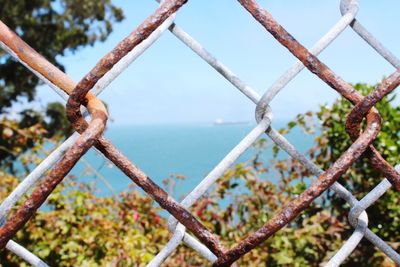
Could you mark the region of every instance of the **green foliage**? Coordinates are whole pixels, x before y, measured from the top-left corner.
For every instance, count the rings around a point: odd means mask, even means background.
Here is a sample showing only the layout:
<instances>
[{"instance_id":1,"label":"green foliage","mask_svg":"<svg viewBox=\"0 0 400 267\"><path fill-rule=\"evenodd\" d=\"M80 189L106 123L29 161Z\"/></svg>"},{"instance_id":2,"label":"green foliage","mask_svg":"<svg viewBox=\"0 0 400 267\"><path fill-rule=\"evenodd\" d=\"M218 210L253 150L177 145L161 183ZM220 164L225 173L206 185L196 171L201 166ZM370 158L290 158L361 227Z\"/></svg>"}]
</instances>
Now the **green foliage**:
<instances>
[{"instance_id":1,"label":"green foliage","mask_svg":"<svg viewBox=\"0 0 400 267\"><path fill-rule=\"evenodd\" d=\"M294 124L307 131L313 130L312 126L304 124L304 117L311 115L318 124L318 134L315 139L316 145L309 152L309 157L323 169L327 169L352 143L345 130L346 117L342 114L349 114L352 108L351 104L343 98L339 98L333 105L323 105L316 114L301 115L289 124ZM398 237L400 236L399 226L400 218L400 203L398 195L394 190L388 190L381 199L367 210L369 218L369 228L376 233L395 248L399 247ZM398 127L400 119L400 108L392 103L396 96L392 94L377 103L376 107L382 118L382 130L373 144L388 162L394 166L400 162L400 143ZM384 178L372 168L368 158L361 158L355 162L350 170L340 178L339 182L349 190L360 200ZM349 259L345 266L395 266L392 262L367 241L363 241ZM323 208L329 211L342 223L345 228L341 235L341 239L345 240L353 230L346 221L350 206L334 195L332 191L322 197ZM365 84L357 84L353 87L365 96L376 87ZM286 176L291 172L286 170Z\"/></svg>"},{"instance_id":2,"label":"green foliage","mask_svg":"<svg viewBox=\"0 0 400 267\"><path fill-rule=\"evenodd\" d=\"M151 200L140 195L137 190L133 189L121 195L119 200L109 197L96 197L94 192L95 186L76 182L74 178L68 177L64 185L58 187L48 200L45 210L40 211L17 235L14 240L23 244L31 251L45 260L51 266L134 266L138 263L148 262L153 256L156 251L160 250L167 237L166 225L157 214L159 210L154 208ZM0 266L26 266L23 262L10 252L5 251L0 254ZM9 189L16 186L19 180L14 177L2 175L2 184ZM1 200L6 196L6 191L3 186L0 195Z\"/></svg>"}]
</instances>

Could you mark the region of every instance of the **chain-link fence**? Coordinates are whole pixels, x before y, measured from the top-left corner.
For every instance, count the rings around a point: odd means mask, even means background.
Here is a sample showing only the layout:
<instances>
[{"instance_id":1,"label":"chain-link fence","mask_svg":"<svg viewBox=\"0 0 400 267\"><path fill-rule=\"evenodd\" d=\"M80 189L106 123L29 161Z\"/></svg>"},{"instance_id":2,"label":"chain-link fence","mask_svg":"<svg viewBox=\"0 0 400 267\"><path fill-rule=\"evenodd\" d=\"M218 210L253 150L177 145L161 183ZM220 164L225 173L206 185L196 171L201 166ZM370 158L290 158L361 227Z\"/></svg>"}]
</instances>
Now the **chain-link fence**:
<instances>
[{"instance_id":1,"label":"chain-link fence","mask_svg":"<svg viewBox=\"0 0 400 267\"><path fill-rule=\"evenodd\" d=\"M148 265L157 267L166 260L183 241L215 266L229 266L293 220L319 196L329 188L350 205L349 222L355 228L354 232L325 266L338 266L349 256L364 237L400 266L400 255L382 239L368 228L368 218L365 210L376 201L392 186L400 191L400 175L379 153L371 144L380 131L381 119L374 105L396 88L400 82L400 61L357 21L356 17L359 7L357 0L342 0L340 6L342 17L309 51L297 41L264 9L253 0L239 0L240 4L282 45L288 49L298 60L262 95L245 83L174 22L176 13L187 0L164 0L154 13L144 21L109 53L78 83L74 81L31 48L4 24L0 22L0 46L58 93L66 102L67 116L77 131L54 151L26 177L0 205L0 248L10 250L34 266L47 266L44 262L11 239L26 223L82 156L91 148L96 149L119 168L171 215L168 225L173 234L170 240ZM256 105L255 114L257 124L193 190L179 203L136 166L102 135L107 121L107 112L102 102L96 98L127 66L144 52L168 30L217 71ZM317 178L306 190L284 207L260 229L246 237L232 249L225 249L215 234L211 232L188 210L244 152L264 133L277 145L302 164ZM354 142L327 170L322 170L302 154L277 131L271 127L272 111L269 104L280 91L305 67L352 103L354 107L346 120L346 130ZM333 42L347 27L351 28L393 66L397 70L382 81L373 92L364 97L351 86L320 61L317 55ZM385 178L360 201L336 181L361 155L369 157L372 165ZM11 214L11 210L20 198L49 170L49 174L34 189L26 201ZM361 123L365 117L365 128L361 130Z\"/></svg>"}]
</instances>

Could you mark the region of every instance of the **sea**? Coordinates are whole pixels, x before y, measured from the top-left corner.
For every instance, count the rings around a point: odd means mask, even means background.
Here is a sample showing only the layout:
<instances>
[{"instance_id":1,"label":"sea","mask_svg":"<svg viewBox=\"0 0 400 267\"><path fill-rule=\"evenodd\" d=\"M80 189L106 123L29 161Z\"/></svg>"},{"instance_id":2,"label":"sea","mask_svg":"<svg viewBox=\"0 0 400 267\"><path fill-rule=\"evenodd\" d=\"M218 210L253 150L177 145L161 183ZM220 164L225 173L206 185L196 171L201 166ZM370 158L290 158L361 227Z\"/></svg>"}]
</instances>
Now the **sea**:
<instances>
[{"instance_id":1,"label":"sea","mask_svg":"<svg viewBox=\"0 0 400 267\"><path fill-rule=\"evenodd\" d=\"M171 193L173 197L179 200L188 193L255 127L252 123L230 124L224 124L204 123L202 124L150 125L112 125L106 129L105 136L137 166L159 185ZM72 174L82 181L89 182L95 181L100 195L107 196L114 194L118 194L123 191L132 190L131 186L133 182L97 151L91 149L73 169L70 174ZM305 134L301 129L295 129L285 136L299 151L305 153L313 144L313 136ZM272 158L272 146L268 145L261 155L263 162L269 162ZM255 148L249 148L235 163L239 163L250 159L255 152ZM176 183L173 188L164 185L163 181L172 176L184 177L186 179L175 179ZM273 122L273 128L279 129L285 126L285 122ZM271 174L267 179L274 181L275 177ZM267 135L261 136L271 143ZM279 157L285 157L284 153Z\"/></svg>"}]
</instances>

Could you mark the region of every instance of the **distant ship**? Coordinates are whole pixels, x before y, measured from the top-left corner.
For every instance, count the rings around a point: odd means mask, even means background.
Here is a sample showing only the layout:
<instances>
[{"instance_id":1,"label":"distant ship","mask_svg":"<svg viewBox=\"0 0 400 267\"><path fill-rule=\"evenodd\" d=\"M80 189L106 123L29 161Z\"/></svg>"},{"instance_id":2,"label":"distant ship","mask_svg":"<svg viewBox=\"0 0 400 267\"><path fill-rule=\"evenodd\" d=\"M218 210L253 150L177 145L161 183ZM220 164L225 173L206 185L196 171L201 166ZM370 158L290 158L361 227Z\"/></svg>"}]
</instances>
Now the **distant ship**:
<instances>
[{"instance_id":1,"label":"distant ship","mask_svg":"<svg viewBox=\"0 0 400 267\"><path fill-rule=\"evenodd\" d=\"M217 126L224 125L238 125L249 124L249 121L224 121L223 119L219 118L214 121L213 125L219 125Z\"/></svg>"}]
</instances>

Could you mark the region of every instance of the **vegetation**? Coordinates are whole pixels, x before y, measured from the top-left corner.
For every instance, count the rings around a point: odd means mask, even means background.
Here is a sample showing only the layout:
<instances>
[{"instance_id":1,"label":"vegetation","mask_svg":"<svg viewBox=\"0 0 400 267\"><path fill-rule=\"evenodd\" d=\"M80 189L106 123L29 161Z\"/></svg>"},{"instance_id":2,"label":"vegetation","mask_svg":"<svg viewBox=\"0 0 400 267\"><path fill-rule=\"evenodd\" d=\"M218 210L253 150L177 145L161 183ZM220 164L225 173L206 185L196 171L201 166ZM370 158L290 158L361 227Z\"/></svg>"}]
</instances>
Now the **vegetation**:
<instances>
[{"instance_id":1,"label":"vegetation","mask_svg":"<svg viewBox=\"0 0 400 267\"><path fill-rule=\"evenodd\" d=\"M148 262L163 246L171 235L166 229L166 218L158 216L159 210L150 198L138 192L134 187L117 197L97 197L95 184L79 183L70 175L61 186L53 193L48 201L46 210L41 210L14 239L39 256L52 266L141 266ZM214 188L192 208L193 213L210 229L221 237L226 247L231 247L248 234L253 232L266 222L285 204L302 192L313 178L307 170L293 159L283 157L278 148L273 148L275 158L263 163L261 153L273 145L266 139L262 139L255 146L257 152L250 160L236 165L219 180ZM239 266L318 266L328 260L341 246L353 231L347 220L349 206L331 192L324 194L294 221L260 246L239 260ZM321 106L317 113L310 112L300 115L280 131L284 134L300 129L315 137L315 145L308 151L308 156L322 168L327 169L351 143L344 129L345 114L350 113L351 105L340 97L334 104ZM390 190L378 202L368 209L370 228L394 247L398 248L400 205L396 192ZM377 107L385 122L375 144L391 164L398 162L397 124L400 119L400 109L391 105L394 95L378 103ZM339 181L359 199L381 181L382 177L371 169L367 159L359 159ZM345 266L395 266L393 262L367 241L363 241L347 261ZM196 253L182 244L164 266L202 266L208 264ZM3 170L0 196L2 200L17 185L19 178ZM2 266L22 266L22 261L5 250L0 256ZM44 152L40 143L21 156L29 155L29 159L36 159ZM373 87L363 84L358 84L354 87L366 95Z\"/></svg>"}]
</instances>

